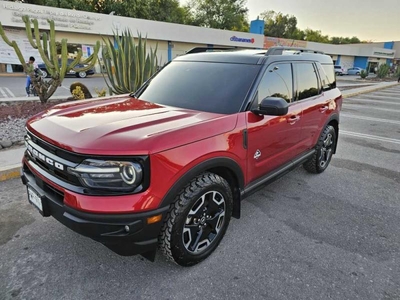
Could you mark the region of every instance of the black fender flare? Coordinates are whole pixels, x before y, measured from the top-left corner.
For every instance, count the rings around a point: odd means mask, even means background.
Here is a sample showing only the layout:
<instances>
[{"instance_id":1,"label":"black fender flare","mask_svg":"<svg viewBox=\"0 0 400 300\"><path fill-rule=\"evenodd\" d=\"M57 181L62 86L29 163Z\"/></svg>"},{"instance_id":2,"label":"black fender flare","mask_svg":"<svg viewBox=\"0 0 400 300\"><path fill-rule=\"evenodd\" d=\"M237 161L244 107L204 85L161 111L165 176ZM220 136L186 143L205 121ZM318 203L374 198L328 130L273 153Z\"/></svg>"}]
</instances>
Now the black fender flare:
<instances>
[{"instance_id":1,"label":"black fender flare","mask_svg":"<svg viewBox=\"0 0 400 300\"><path fill-rule=\"evenodd\" d=\"M218 168L224 168L228 169L235 175L238 185L238 198L234 196L234 200L233 217L240 218L240 204L242 191L244 190L244 176L243 172L238 163L234 160L230 158L226 157L216 157L204 161L198 164L185 173L176 181L163 198L161 202L159 207L163 207L168 206L174 201L176 196L193 178L209 169Z\"/></svg>"},{"instance_id":2,"label":"black fender flare","mask_svg":"<svg viewBox=\"0 0 400 300\"><path fill-rule=\"evenodd\" d=\"M336 151L338 142L339 134L339 120L340 118L338 113L333 113L325 123L324 126L323 126L319 136L320 136L325 129L328 124L332 121L336 121L338 124L336 135L335 147L333 152L335 155Z\"/></svg>"}]
</instances>

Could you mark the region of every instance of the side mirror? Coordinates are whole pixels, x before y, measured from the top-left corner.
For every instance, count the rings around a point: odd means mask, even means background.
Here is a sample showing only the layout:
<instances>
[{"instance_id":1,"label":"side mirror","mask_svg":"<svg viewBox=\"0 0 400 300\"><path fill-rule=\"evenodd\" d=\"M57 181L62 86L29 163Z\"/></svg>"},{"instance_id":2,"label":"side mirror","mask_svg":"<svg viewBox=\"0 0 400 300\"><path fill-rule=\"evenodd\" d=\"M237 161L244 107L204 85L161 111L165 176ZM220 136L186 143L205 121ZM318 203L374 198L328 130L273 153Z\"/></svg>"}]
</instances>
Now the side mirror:
<instances>
[{"instance_id":1,"label":"side mirror","mask_svg":"<svg viewBox=\"0 0 400 300\"><path fill-rule=\"evenodd\" d=\"M253 113L261 115L265 115L282 116L287 114L288 112L289 103L285 100L283 98L277 97L267 97L262 100L260 104L258 109L255 109L251 110Z\"/></svg>"}]
</instances>

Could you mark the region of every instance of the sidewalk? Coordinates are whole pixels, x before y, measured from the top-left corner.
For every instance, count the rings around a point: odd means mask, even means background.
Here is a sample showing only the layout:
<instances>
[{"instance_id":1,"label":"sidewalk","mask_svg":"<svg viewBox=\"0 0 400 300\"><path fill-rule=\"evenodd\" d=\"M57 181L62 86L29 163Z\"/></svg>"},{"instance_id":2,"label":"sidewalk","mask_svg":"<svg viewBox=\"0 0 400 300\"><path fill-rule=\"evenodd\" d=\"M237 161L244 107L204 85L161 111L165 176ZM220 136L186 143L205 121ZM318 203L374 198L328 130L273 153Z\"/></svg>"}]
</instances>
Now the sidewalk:
<instances>
[{"instance_id":1,"label":"sidewalk","mask_svg":"<svg viewBox=\"0 0 400 300\"><path fill-rule=\"evenodd\" d=\"M8 179L15 178L20 176L21 161L25 150L25 146L21 148L15 148L7 150L0 151L0 181L3 181Z\"/></svg>"},{"instance_id":2,"label":"sidewalk","mask_svg":"<svg viewBox=\"0 0 400 300\"><path fill-rule=\"evenodd\" d=\"M0 182L8 179L15 178L20 176L21 161L26 147L21 148L16 148L8 150L4 150L0 151ZM378 90L397 85L397 82L384 82L369 86L356 86L352 89L342 91L343 98L346 98L361 94ZM19 101L23 101L22 97ZM29 97L27 100L31 100Z\"/></svg>"}]
</instances>

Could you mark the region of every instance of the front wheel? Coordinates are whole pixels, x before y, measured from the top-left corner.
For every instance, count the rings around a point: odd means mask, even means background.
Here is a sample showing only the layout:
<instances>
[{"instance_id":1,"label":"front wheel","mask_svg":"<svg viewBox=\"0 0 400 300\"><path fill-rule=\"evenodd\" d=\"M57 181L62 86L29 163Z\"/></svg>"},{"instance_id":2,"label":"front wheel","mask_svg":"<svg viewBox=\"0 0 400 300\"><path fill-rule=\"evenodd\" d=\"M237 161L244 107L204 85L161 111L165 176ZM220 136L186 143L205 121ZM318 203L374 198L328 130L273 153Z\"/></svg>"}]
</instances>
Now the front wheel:
<instances>
[{"instance_id":1,"label":"front wheel","mask_svg":"<svg viewBox=\"0 0 400 300\"><path fill-rule=\"evenodd\" d=\"M77 72L77 77L82 78L86 78L87 77L87 73L83 71L82 71L78 73Z\"/></svg>"},{"instance_id":2,"label":"front wheel","mask_svg":"<svg viewBox=\"0 0 400 300\"><path fill-rule=\"evenodd\" d=\"M232 212L233 200L231 188L225 179L213 173L204 173L194 178L177 196L168 213L159 238L159 245L162 252L170 259L182 266L189 266L197 264L206 258L215 250L222 239L226 231L229 224Z\"/></svg>"},{"instance_id":3,"label":"front wheel","mask_svg":"<svg viewBox=\"0 0 400 300\"><path fill-rule=\"evenodd\" d=\"M321 135L319 139L315 149L315 153L308 161L303 164L304 169L311 173L322 173L328 166L331 160L334 150L336 146L336 132L333 126L327 125Z\"/></svg>"}]
</instances>

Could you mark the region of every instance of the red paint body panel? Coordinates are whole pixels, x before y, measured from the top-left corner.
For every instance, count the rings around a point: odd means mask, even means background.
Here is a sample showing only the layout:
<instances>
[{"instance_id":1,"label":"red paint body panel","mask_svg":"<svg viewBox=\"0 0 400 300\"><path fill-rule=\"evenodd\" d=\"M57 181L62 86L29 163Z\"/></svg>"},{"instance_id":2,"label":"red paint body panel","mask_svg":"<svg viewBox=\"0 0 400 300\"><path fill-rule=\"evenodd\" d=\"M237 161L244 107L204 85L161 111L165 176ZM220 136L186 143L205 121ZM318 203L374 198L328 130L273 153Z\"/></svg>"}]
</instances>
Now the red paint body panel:
<instances>
[{"instance_id":1,"label":"red paint body panel","mask_svg":"<svg viewBox=\"0 0 400 300\"><path fill-rule=\"evenodd\" d=\"M342 102L339 90L332 90L319 97L291 104L287 116L259 116L249 112L230 115L222 115L163 106L131 98L122 97L117 99L76 102L64 105L58 105L30 119L27 123L28 130L49 143L74 153L97 155L149 155L151 168L150 177L150 187L142 193L122 196L91 196L74 193L59 186L39 174L34 173L50 185L63 192L65 205L85 212L117 214L148 211L159 208L164 197L175 183L190 170L200 163L212 158L223 157L233 159L243 172L245 186L288 161L299 154L315 145L324 124L331 114L339 112ZM243 131L248 130L248 144L246 150L243 144ZM257 150L261 151L261 157L255 160L254 155ZM320 111L320 106L329 106L325 112ZM298 116L298 120L292 123L290 118Z\"/></svg>"},{"instance_id":2,"label":"red paint body panel","mask_svg":"<svg viewBox=\"0 0 400 300\"><path fill-rule=\"evenodd\" d=\"M233 130L236 124L236 117L210 113L180 109L172 107L167 107L128 97L115 100L106 100L86 101L82 104L76 103L64 105L58 105L28 120L27 125L28 130L49 143L75 153L98 155L146 155L177 147L227 132Z\"/></svg>"}]
</instances>

